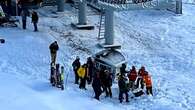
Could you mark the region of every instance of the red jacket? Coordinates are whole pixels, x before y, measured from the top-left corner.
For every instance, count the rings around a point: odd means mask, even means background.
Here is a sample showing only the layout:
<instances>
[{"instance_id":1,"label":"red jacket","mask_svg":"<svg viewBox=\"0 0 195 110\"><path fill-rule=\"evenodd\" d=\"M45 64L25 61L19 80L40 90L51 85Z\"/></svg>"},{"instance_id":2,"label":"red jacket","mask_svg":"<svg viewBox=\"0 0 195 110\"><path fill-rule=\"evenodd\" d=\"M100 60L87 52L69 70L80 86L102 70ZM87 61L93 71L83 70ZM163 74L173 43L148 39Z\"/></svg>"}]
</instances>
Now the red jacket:
<instances>
[{"instance_id":1,"label":"red jacket","mask_svg":"<svg viewBox=\"0 0 195 110\"><path fill-rule=\"evenodd\" d=\"M142 78L144 79L144 83L146 84L146 87L152 87L152 83L151 76L150 75L146 75Z\"/></svg>"},{"instance_id":2,"label":"red jacket","mask_svg":"<svg viewBox=\"0 0 195 110\"><path fill-rule=\"evenodd\" d=\"M128 76L129 80L131 81L135 81L137 77L137 73L136 70L131 70Z\"/></svg>"}]
</instances>

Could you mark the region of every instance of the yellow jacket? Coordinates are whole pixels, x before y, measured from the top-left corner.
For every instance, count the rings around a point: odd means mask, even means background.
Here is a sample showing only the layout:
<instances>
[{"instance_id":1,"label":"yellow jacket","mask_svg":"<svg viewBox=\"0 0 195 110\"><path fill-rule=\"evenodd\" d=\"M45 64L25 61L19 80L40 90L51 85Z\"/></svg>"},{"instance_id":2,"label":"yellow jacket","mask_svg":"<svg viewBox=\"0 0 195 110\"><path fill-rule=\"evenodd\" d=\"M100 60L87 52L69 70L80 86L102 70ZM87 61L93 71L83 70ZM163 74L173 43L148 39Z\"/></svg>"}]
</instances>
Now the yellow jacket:
<instances>
[{"instance_id":1,"label":"yellow jacket","mask_svg":"<svg viewBox=\"0 0 195 110\"><path fill-rule=\"evenodd\" d=\"M79 77L84 78L86 74L86 69L84 67L80 67L77 72Z\"/></svg>"}]
</instances>

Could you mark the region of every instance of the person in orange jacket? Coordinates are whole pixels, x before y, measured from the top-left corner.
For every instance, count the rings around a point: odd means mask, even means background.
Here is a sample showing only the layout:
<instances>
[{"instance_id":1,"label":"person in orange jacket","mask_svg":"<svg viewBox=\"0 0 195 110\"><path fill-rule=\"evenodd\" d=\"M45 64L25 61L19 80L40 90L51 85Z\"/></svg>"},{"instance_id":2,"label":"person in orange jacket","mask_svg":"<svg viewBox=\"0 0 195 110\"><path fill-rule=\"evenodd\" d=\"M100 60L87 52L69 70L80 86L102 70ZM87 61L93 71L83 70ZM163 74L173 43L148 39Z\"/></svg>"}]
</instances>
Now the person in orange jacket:
<instances>
[{"instance_id":1,"label":"person in orange jacket","mask_svg":"<svg viewBox=\"0 0 195 110\"><path fill-rule=\"evenodd\" d=\"M131 69L129 74L128 75L129 80L135 82L136 78L137 78L137 74L135 66L132 66L132 69Z\"/></svg>"},{"instance_id":2,"label":"person in orange jacket","mask_svg":"<svg viewBox=\"0 0 195 110\"><path fill-rule=\"evenodd\" d=\"M136 79L138 75L137 74L135 66L132 66L132 70L131 68L129 75L128 73L129 83L129 87L132 89Z\"/></svg>"},{"instance_id":3,"label":"person in orange jacket","mask_svg":"<svg viewBox=\"0 0 195 110\"><path fill-rule=\"evenodd\" d=\"M138 74L139 75L143 77L146 72L145 67L143 66L139 69Z\"/></svg>"},{"instance_id":4,"label":"person in orange jacket","mask_svg":"<svg viewBox=\"0 0 195 110\"><path fill-rule=\"evenodd\" d=\"M151 76L147 73L149 72L145 72L144 77L143 75L144 82L146 86L146 91L147 95L153 95L152 88L152 81Z\"/></svg>"}]
</instances>

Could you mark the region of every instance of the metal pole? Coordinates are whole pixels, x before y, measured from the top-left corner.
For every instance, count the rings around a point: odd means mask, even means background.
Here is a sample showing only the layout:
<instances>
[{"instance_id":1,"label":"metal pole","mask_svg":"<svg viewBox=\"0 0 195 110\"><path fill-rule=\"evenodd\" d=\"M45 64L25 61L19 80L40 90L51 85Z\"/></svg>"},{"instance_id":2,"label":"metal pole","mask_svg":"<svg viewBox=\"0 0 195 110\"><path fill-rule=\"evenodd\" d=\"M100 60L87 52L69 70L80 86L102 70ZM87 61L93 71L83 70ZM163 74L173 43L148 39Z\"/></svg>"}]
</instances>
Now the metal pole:
<instances>
[{"instance_id":1,"label":"metal pole","mask_svg":"<svg viewBox=\"0 0 195 110\"><path fill-rule=\"evenodd\" d=\"M16 16L18 16L18 1L16 0Z\"/></svg>"},{"instance_id":2,"label":"metal pole","mask_svg":"<svg viewBox=\"0 0 195 110\"><path fill-rule=\"evenodd\" d=\"M86 25L87 24L86 11L87 4L83 1L81 1L83 2L79 1L79 6L78 19L78 24L81 25Z\"/></svg>"},{"instance_id":3,"label":"metal pole","mask_svg":"<svg viewBox=\"0 0 195 110\"><path fill-rule=\"evenodd\" d=\"M114 11L111 9L107 8L105 11L105 45L113 45L114 43L114 20L113 22L114 15Z\"/></svg>"},{"instance_id":4,"label":"metal pole","mask_svg":"<svg viewBox=\"0 0 195 110\"><path fill-rule=\"evenodd\" d=\"M182 14L182 0L176 0L176 14Z\"/></svg>"},{"instance_id":5,"label":"metal pole","mask_svg":"<svg viewBox=\"0 0 195 110\"><path fill-rule=\"evenodd\" d=\"M57 9L59 12L63 12L64 10L64 0L57 0Z\"/></svg>"}]
</instances>

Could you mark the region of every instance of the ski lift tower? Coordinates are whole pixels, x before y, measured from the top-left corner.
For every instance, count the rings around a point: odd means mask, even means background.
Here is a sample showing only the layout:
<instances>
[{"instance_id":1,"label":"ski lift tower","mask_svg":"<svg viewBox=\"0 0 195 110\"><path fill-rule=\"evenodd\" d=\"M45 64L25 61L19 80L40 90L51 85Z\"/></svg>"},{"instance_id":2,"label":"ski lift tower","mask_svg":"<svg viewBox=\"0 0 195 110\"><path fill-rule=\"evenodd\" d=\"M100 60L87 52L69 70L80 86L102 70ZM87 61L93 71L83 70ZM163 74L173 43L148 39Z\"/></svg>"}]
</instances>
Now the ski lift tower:
<instances>
[{"instance_id":1,"label":"ski lift tower","mask_svg":"<svg viewBox=\"0 0 195 110\"><path fill-rule=\"evenodd\" d=\"M77 1L75 0L75 2L78 2L78 23L74 24L76 23L72 23L72 25L78 29L85 29L89 30L94 29L94 26L91 25L87 23L87 17L86 13L87 9L87 1L85 0L79 0Z\"/></svg>"},{"instance_id":2,"label":"ski lift tower","mask_svg":"<svg viewBox=\"0 0 195 110\"><path fill-rule=\"evenodd\" d=\"M114 41L114 11L132 10L136 10L157 9L164 9L168 10L173 11L177 14L182 14L182 1L180 0L99 0L97 4L103 9L105 14L103 14L101 15L99 32L98 37L98 39L101 39L101 37L105 39L105 41L104 43L100 43L100 46L104 48L120 48L121 46ZM104 27L101 26L103 25ZM105 23L102 23L103 22Z\"/></svg>"},{"instance_id":3,"label":"ski lift tower","mask_svg":"<svg viewBox=\"0 0 195 110\"><path fill-rule=\"evenodd\" d=\"M64 7L65 1L63 0L56 0L57 2L57 11L59 12L63 12L64 11Z\"/></svg>"}]
</instances>

